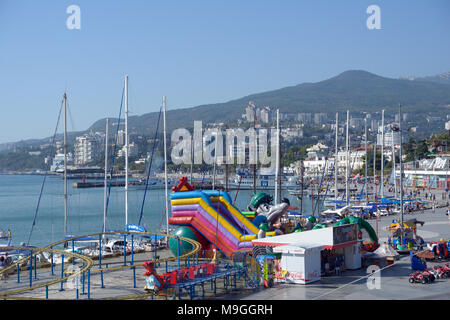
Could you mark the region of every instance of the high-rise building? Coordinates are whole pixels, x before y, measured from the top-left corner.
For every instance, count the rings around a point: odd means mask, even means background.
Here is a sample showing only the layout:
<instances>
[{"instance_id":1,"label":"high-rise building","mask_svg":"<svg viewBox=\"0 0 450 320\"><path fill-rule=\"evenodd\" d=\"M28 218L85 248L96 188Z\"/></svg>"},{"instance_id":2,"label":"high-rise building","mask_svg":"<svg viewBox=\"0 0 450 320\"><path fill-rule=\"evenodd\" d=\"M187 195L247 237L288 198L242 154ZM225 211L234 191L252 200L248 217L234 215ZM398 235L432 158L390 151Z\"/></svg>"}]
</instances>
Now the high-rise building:
<instances>
[{"instance_id":1,"label":"high-rise building","mask_svg":"<svg viewBox=\"0 0 450 320\"><path fill-rule=\"evenodd\" d=\"M302 123L305 124L311 124L312 122L312 114L310 113L298 113L297 120Z\"/></svg>"},{"instance_id":2,"label":"high-rise building","mask_svg":"<svg viewBox=\"0 0 450 320\"><path fill-rule=\"evenodd\" d=\"M118 140L118 145L123 146L125 143L125 131L123 130L119 130L118 133L117 142Z\"/></svg>"},{"instance_id":3,"label":"high-rise building","mask_svg":"<svg viewBox=\"0 0 450 320\"><path fill-rule=\"evenodd\" d=\"M77 137L74 146L74 161L75 165L83 165L88 163L99 159L101 153L100 150L100 143L93 137L86 133L85 135Z\"/></svg>"},{"instance_id":4,"label":"high-rise building","mask_svg":"<svg viewBox=\"0 0 450 320\"><path fill-rule=\"evenodd\" d=\"M327 119L327 114L325 113L315 113L314 116L314 122L316 125L320 125L326 123Z\"/></svg>"},{"instance_id":5,"label":"high-rise building","mask_svg":"<svg viewBox=\"0 0 450 320\"><path fill-rule=\"evenodd\" d=\"M262 123L269 123L271 119L271 111L269 107L267 106L265 106L260 112L260 119Z\"/></svg>"}]
</instances>

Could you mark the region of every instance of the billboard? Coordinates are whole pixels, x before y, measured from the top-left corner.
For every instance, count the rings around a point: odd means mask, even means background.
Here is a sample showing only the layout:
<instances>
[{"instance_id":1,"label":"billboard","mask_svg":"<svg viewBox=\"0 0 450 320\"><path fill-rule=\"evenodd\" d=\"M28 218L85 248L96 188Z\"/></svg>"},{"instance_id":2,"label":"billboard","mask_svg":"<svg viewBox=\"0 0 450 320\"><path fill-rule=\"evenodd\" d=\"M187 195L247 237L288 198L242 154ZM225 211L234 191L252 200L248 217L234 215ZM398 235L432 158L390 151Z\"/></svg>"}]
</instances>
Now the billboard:
<instances>
[{"instance_id":1,"label":"billboard","mask_svg":"<svg viewBox=\"0 0 450 320\"><path fill-rule=\"evenodd\" d=\"M338 227L333 227L333 245L343 244L344 243L357 241L357 225L355 224L346 224L348 225L336 226Z\"/></svg>"}]
</instances>

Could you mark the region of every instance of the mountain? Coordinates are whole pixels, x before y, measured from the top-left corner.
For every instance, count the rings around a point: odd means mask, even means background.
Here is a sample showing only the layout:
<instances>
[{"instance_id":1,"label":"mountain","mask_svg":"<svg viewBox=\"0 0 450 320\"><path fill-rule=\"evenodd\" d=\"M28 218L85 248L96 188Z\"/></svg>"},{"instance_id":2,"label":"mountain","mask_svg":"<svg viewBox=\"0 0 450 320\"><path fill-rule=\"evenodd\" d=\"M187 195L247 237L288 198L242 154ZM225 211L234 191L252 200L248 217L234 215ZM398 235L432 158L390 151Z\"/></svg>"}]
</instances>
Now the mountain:
<instances>
[{"instance_id":1,"label":"mountain","mask_svg":"<svg viewBox=\"0 0 450 320\"><path fill-rule=\"evenodd\" d=\"M400 79L405 79L413 81L426 81L445 84L450 84L450 72L446 72L444 73L432 76L420 77L410 77L412 76L407 77L403 77Z\"/></svg>"},{"instance_id":2,"label":"mountain","mask_svg":"<svg viewBox=\"0 0 450 320\"><path fill-rule=\"evenodd\" d=\"M404 112L409 112L416 114L432 112L442 114L450 104L450 84L446 84L427 81L411 81L403 79L393 79L380 76L361 70L349 70L329 79L314 83L304 83L271 91L253 94L223 103L207 104L189 108L183 108L166 111L168 131L178 128L192 128L194 120L201 120L205 123L232 121L240 119L249 101L253 101L257 107L269 106L273 109L278 108L284 113L315 112L323 112L333 114L337 112L356 111L379 112L382 108L389 112L397 112L400 103ZM155 112L129 118L129 130L144 134L153 134L155 130L158 112ZM105 119L101 119L92 125L88 130L104 130L105 124Z\"/></svg>"},{"instance_id":3,"label":"mountain","mask_svg":"<svg viewBox=\"0 0 450 320\"><path fill-rule=\"evenodd\" d=\"M411 121L421 123L426 127L434 127L427 123L426 116L431 115L445 119L450 105L450 84L444 83L445 75L450 76L448 73L438 76L442 83L438 81L420 80L394 79L384 77L360 70L349 70L329 79L314 83L305 83L270 91L253 94L223 103L208 104L186 108L169 108L166 114L167 122L167 129L169 133L176 128L192 128L195 120L201 120L205 124L209 123L233 121L240 119L249 101L253 101L257 107L269 106L272 110L279 108L281 113L324 112L333 115L337 112L354 111L378 112L382 109L391 114L398 111L398 105L402 104L402 110L409 113ZM154 135L159 112L154 112L136 116L129 117L129 132L151 136ZM70 140L74 140L76 135L80 135L90 130L104 132L106 119L100 119L84 132L72 132L68 134ZM110 133L115 133L117 123L117 119L110 119L111 127ZM1 144L0 149L10 148L12 144ZM17 143L24 144L32 144L30 140ZM424 79L430 79L434 77L425 77ZM121 128L124 122L122 117Z\"/></svg>"}]
</instances>

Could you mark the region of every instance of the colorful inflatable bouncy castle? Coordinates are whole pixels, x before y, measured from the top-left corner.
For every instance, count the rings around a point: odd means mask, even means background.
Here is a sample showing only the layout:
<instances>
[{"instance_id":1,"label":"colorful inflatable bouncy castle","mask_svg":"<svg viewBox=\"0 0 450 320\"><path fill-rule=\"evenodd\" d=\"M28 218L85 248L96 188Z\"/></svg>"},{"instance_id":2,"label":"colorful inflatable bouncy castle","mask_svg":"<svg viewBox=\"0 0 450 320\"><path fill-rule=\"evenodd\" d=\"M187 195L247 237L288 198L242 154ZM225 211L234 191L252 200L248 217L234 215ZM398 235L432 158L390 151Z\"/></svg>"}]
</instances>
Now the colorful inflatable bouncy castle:
<instances>
[{"instance_id":1,"label":"colorful inflatable bouncy castle","mask_svg":"<svg viewBox=\"0 0 450 320\"><path fill-rule=\"evenodd\" d=\"M207 190L197 191L192 189L182 177L178 186L173 188L170 196L171 202L172 216L169 220L169 224L181 226L175 230L175 235L186 237L200 242L205 250L205 242L212 246L208 248L217 248L224 254L229 257L238 252L245 251L251 251L252 247L251 240L256 239L260 230L243 214L233 205L230 195L224 191L212 190ZM169 246L174 255L179 254L179 245L175 239ZM267 231L266 235L273 235L275 234ZM184 232L179 231L183 226ZM189 228L192 232L187 231Z\"/></svg>"}]
</instances>

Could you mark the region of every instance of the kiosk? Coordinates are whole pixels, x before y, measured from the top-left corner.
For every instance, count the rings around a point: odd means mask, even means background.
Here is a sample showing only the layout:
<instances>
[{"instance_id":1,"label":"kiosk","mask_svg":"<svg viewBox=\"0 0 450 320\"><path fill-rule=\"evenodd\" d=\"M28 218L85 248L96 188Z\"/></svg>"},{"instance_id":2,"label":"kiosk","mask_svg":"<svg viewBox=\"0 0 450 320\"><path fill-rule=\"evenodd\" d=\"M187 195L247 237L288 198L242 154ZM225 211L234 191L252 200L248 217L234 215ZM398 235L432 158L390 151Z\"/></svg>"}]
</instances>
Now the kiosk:
<instances>
[{"instance_id":1,"label":"kiosk","mask_svg":"<svg viewBox=\"0 0 450 320\"><path fill-rule=\"evenodd\" d=\"M305 284L321 280L320 279L321 273L321 250L323 249L323 245L315 244L307 244L303 243L303 244L284 245L273 248L273 251L277 253L281 253L281 258L275 268L275 277L276 281L281 282Z\"/></svg>"}]
</instances>

